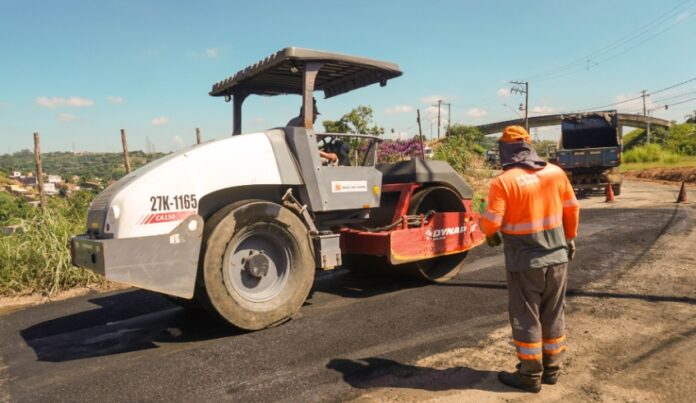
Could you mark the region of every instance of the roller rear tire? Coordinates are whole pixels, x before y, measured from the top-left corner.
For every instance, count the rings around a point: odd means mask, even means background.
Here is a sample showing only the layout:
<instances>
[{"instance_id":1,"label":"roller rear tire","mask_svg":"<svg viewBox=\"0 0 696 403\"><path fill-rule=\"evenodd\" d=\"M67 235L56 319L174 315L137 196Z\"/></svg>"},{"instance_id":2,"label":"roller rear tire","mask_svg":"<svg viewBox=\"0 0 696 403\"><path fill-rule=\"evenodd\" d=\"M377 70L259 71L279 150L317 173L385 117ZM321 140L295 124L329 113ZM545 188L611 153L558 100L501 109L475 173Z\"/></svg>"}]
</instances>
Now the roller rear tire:
<instances>
[{"instance_id":1,"label":"roller rear tire","mask_svg":"<svg viewBox=\"0 0 696 403\"><path fill-rule=\"evenodd\" d=\"M442 256L397 266L399 270L417 278L431 282L439 283L448 281L457 275L463 268L467 252ZM424 189L416 193L412 198L409 207L409 214L425 214L429 211L442 212L466 212L460 196L454 191L446 187L439 186Z\"/></svg>"},{"instance_id":2,"label":"roller rear tire","mask_svg":"<svg viewBox=\"0 0 696 403\"><path fill-rule=\"evenodd\" d=\"M467 252L448 255L419 261L397 265L391 265L386 257L354 254L347 254L343 256L343 267L355 272L363 274L375 273L381 275L394 275L415 278L421 281L434 282L438 283L448 281L459 273L463 267ZM465 209L460 196L454 191L446 187L439 186L422 189L411 198L408 214L425 214L429 211L442 212L464 212Z\"/></svg>"}]
</instances>

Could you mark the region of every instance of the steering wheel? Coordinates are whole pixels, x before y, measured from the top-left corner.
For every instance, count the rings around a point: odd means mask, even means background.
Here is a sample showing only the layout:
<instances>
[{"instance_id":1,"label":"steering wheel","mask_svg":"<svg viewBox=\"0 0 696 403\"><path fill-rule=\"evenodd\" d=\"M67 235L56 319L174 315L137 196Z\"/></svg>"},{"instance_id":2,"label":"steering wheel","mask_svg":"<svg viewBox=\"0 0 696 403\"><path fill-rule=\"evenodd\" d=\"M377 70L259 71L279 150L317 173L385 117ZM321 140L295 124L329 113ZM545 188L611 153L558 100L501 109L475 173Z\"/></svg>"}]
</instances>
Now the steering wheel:
<instances>
[{"instance_id":1,"label":"steering wheel","mask_svg":"<svg viewBox=\"0 0 696 403\"><path fill-rule=\"evenodd\" d=\"M319 147L322 149L325 149L330 146L333 145L337 138L336 136L323 136L318 140L322 143Z\"/></svg>"}]
</instances>

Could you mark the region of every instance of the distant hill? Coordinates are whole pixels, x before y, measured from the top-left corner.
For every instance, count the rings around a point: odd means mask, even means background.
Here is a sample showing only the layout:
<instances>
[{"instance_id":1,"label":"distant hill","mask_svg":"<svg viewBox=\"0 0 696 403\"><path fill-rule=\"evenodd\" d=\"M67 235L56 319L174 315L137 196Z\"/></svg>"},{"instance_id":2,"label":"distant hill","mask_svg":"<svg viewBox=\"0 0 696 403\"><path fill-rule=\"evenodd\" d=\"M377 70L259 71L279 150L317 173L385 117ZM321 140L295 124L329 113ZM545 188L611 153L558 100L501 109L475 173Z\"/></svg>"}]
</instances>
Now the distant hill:
<instances>
[{"instance_id":1,"label":"distant hill","mask_svg":"<svg viewBox=\"0 0 696 403\"><path fill-rule=\"evenodd\" d=\"M125 175L122 153L87 153L59 152L42 153L43 168L45 173L60 175L66 180L76 175L85 180L100 178L104 180L117 179ZM26 149L12 154L0 155L0 170L6 172L19 171L24 174L35 171L34 153ZM130 162L133 169L160 158L167 154L161 153L148 154L141 151L134 151L129 153Z\"/></svg>"}]
</instances>

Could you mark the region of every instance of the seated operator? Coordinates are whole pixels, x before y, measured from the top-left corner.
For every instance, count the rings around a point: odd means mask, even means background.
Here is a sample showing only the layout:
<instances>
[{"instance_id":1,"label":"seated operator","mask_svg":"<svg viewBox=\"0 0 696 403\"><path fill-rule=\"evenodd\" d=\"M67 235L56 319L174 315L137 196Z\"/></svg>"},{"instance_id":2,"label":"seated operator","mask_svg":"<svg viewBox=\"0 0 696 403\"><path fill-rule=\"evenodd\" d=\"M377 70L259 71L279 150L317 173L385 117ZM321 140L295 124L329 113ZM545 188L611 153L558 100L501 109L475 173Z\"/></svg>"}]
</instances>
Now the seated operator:
<instances>
[{"instance_id":1,"label":"seated operator","mask_svg":"<svg viewBox=\"0 0 696 403\"><path fill-rule=\"evenodd\" d=\"M300 114L296 117L292 119L288 122L286 126L291 127L304 127L304 106L302 106L300 110ZM320 156L323 164L325 159L327 163L333 164L337 163L338 159L337 155L335 153L325 152L319 149ZM315 122L319 113L316 104L316 100L313 98L313 112L312 123L316 123Z\"/></svg>"}]
</instances>

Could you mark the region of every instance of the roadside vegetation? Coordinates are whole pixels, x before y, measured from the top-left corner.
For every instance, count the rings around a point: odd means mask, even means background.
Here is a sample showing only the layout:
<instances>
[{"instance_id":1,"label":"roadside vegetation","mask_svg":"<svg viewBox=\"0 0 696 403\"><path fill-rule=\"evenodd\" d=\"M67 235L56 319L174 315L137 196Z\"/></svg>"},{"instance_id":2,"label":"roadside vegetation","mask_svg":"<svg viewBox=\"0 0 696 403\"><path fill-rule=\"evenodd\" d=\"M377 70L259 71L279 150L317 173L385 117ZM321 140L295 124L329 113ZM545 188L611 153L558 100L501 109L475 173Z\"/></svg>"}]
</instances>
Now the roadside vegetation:
<instances>
[{"instance_id":1,"label":"roadside vegetation","mask_svg":"<svg viewBox=\"0 0 696 403\"><path fill-rule=\"evenodd\" d=\"M472 126L454 124L449 130L448 137L434 145L434 159L444 160L465 178L474 191L473 209L478 212L481 208L482 201L487 195L487 191L490 180L495 176L495 172L486 163L483 156L487 149L492 148L495 141L486 137L480 130Z\"/></svg>"},{"instance_id":2,"label":"roadside vegetation","mask_svg":"<svg viewBox=\"0 0 696 403\"><path fill-rule=\"evenodd\" d=\"M641 129L633 130L624 136L624 145L623 162L621 167L622 171L632 171L652 168L671 167L696 167L696 124L687 122L680 124L675 124L667 130L660 128L651 131L651 140L648 144L646 130Z\"/></svg>"},{"instance_id":3,"label":"roadside vegetation","mask_svg":"<svg viewBox=\"0 0 696 403\"><path fill-rule=\"evenodd\" d=\"M104 153L42 152L42 160L44 172L52 174L59 175L69 181L74 176L80 177L82 181L91 181L98 178L105 181L118 179L126 174L123 164L123 154L118 152ZM35 171L34 152L25 149L11 154L0 155L0 170L9 171L19 171L23 173ZM160 158L167 154L163 153L146 153L142 151L133 151L128 153L131 165L134 169Z\"/></svg>"},{"instance_id":4,"label":"roadside vegetation","mask_svg":"<svg viewBox=\"0 0 696 403\"><path fill-rule=\"evenodd\" d=\"M73 267L70 260L69 241L71 237L85 230L85 220L89 204L94 196L93 192L82 190L70 197L57 197L49 198L45 211L31 206L16 197L0 193L0 217L4 217L3 226L12 226L14 232L10 234L0 235L0 295L16 295L38 293L50 297L60 291L74 287L102 283L102 278L86 270Z\"/></svg>"}]
</instances>

